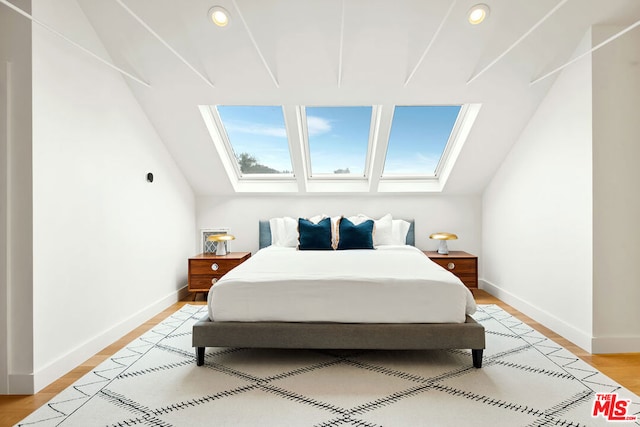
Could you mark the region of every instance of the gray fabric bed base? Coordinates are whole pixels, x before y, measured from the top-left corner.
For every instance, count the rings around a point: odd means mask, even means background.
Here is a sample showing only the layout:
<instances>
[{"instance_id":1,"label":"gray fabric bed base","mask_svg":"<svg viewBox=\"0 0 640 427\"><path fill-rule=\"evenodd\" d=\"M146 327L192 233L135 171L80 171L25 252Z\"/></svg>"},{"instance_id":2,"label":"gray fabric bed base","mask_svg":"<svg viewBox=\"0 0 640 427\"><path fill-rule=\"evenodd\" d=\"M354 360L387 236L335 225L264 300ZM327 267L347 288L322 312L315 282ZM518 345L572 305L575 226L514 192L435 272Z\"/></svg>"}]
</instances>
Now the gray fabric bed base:
<instances>
[{"instance_id":1,"label":"gray fabric bed base","mask_svg":"<svg viewBox=\"0 0 640 427\"><path fill-rule=\"evenodd\" d=\"M251 322L213 322L206 318L202 319L193 326L192 344L196 349L197 366L203 366L205 347L289 348L304 349L386 349L401 350L424 349L471 349L474 368L482 367L482 354L485 347L485 338L484 327L467 315L465 323L394 324L338 323Z\"/></svg>"}]
</instances>

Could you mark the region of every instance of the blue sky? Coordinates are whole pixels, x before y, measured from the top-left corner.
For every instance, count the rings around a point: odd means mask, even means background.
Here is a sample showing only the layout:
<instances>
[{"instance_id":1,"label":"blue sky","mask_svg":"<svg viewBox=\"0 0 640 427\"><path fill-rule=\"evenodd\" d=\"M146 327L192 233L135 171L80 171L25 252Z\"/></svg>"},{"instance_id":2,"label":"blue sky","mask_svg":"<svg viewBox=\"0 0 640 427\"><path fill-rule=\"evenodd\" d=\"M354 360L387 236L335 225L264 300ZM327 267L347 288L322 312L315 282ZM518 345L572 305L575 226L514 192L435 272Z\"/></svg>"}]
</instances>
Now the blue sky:
<instances>
[{"instance_id":1,"label":"blue sky","mask_svg":"<svg viewBox=\"0 0 640 427\"><path fill-rule=\"evenodd\" d=\"M348 168L352 174L364 176L364 171L368 146L372 107L306 107L307 125L308 130L312 173L317 174L333 174L335 170Z\"/></svg>"},{"instance_id":2,"label":"blue sky","mask_svg":"<svg viewBox=\"0 0 640 427\"><path fill-rule=\"evenodd\" d=\"M461 106L396 106L391 131L384 170L383 174L433 174L447 142Z\"/></svg>"},{"instance_id":3,"label":"blue sky","mask_svg":"<svg viewBox=\"0 0 640 427\"><path fill-rule=\"evenodd\" d=\"M396 106L384 171L388 175L397 174L433 174L459 112L460 106ZM306 107L307 125L313 174L333 173L334 170L348 168L352 174L363 175L368 145L372 107ZM291 163L281 106L217 106L218 110L236 155L246 151L255 156L259 163L281 171L292 171Z\"/></svg>"},{"instance_id":4,"label":"blue sky","mask_svg":"<svg viewBox=\"0 0 640 427\"><path fill-rule=\"evenodd\" d=\"M235 154L238 155L244 152L254 155L259 163L280 171L291 171L292 167L285 125L281 106L218 106L217 109Z\"/></svg>"}]
</instances>

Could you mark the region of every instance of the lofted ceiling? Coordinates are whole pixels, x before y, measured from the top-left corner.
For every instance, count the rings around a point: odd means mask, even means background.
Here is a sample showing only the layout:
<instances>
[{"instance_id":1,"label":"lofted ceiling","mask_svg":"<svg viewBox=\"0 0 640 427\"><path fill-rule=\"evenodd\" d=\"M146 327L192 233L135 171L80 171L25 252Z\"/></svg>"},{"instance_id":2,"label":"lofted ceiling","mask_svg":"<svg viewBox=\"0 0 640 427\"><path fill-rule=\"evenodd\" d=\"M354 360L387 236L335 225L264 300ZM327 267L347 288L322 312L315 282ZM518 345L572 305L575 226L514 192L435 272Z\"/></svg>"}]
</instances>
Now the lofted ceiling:
<instances>
[{"instance_id":1,"label":"lofted ceiling","mask_svg":"<svg viewBox=\"0 0 640 427\"><path fill-rule=\"evenodd\" d=\"M610 26L612 35L640 20L639 0L483 0L492 10L483 25L470 25L465 16L475 0L134 0L59 0L55 6L35 5L33 16L146 84L125 77L132 91L197 195L233 194L234 189L200 114L199 105L378 105L391 110L394 105L479 104L483 105L442 192L452 194L481 192L555 80L555 73L531 85L532 81L560 67L581 53L575 50L592 25ZM64 8L79 8L101 40L93 45L85 35L87 24L69 25ZM207 11L218 4L231 13L231 25L221 29L209 22Z\"/></svg>"}]
</instances>

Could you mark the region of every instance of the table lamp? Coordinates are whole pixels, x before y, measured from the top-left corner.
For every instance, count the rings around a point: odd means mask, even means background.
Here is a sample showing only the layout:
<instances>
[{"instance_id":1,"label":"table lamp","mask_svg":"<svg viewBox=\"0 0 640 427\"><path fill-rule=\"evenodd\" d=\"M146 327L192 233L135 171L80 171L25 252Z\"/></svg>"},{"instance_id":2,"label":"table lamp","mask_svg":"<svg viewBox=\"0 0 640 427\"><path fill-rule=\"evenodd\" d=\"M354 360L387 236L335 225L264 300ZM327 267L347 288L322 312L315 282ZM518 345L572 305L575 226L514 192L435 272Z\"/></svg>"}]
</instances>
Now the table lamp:
<instances>
[{"instance_id":1,"label":"table lamp","mask_svg":"<svg viewBox=\"0 0 640 427\"><path fill-rule=\"evenodd\" d=\"M213 234L208 237L207 240L217 242L216 249L216 255L220 256L227 255L228 252L227 247L227 242L235 239L235 236L228 234Z\"/></svg>"},{"instance_id":2,"label":"table lamp","mask_svg":"<svg viewBox=\"0 0 640 427\"><path fill-rule=\"evenodd\" d=\"M458 238L456 234L450 233L439 232L439 233L430 234L429 238L432 239L439 240L438 253L441 254L446 255L449 253L447 244L447 240L454 240Z\"/></svg>"}]
</instances>

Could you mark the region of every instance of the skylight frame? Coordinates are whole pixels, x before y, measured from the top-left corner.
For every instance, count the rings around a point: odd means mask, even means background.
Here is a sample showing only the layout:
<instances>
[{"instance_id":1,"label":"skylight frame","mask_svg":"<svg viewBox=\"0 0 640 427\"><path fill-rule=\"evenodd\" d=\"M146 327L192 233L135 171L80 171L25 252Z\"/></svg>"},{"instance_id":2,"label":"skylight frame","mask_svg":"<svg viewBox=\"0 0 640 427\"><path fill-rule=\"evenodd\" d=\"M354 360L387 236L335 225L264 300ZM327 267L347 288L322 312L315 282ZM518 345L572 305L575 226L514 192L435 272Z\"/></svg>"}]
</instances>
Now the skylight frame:
<instances>
[{"instance_id":1,"label":"skylight frame","mask_svg":"<svg viewBox=\"0 0 640 427\"><path fill-rule=\"evenodd\" d=\"M209 105L208 107L218 135L224 147L229 160L235 173L235 176L238 181L295 181L296 178L290 146L290 137L288 129L287 117L285 113L284 106L268 105L264 105L270 107L280 107L282 112L284 125L287 137L287 147L289 147L289 159L291 166L291 173L261 173L243 174L240 168L239 162L235 156L236 155L228 135L227 130L219 113L218 108L221 104L217 105ZM253 107L263 105L247 105ZM234 105L221 105L224 106L236 106Z\"/></svg>"},{"instance_id":2,"label":"skylight frame","mask_svg":"<svg viewBox=\"0 0 640 427\"><path fill-rule=\"evenodd\" d=\"M393 106L388 136L387 137L382 172L380 178L381 181L439 181L445 169L449 164L451 155L455 146L464 143L463 137L466 140L466 135L462 136L461 130L467 119L468 121L467 113L471 104L423 104L417 105L403 104ZM385 174L384 169L387 159L394 116L397 107L437 107L439 106L443 107L448 106L458 106L460 109L439 159L433 174L423 173ZM471 123L476 119L474 113Z\"/></svg>"},{"instance_id":3,"label":"skylight frame","mask_svg":"<svg viewBox=\"0 0 640 427\"><path fill-rule=\"evenodd\" d=\"M300 135L304 156L306 174L306 178L310 181L314 181L319 182L324 180L333 182L341 180L348 181L361 181L368 182L370 176L373 153L374 142L377 135L380 107L379 105L304 105L298 107L298 124L300 131ZM371 108L371 112L367 142L367 148L364 161L363 174L358 174L312 173L313 167L311 157L311 149L309 139L306 110L308 108L335 108L364 107Z\"/></svg>"}]
</instances>

